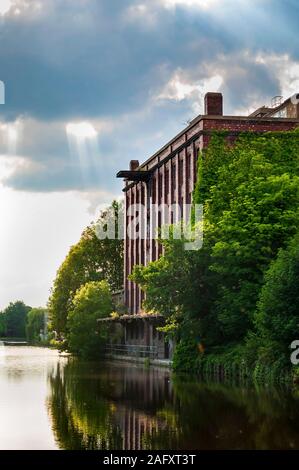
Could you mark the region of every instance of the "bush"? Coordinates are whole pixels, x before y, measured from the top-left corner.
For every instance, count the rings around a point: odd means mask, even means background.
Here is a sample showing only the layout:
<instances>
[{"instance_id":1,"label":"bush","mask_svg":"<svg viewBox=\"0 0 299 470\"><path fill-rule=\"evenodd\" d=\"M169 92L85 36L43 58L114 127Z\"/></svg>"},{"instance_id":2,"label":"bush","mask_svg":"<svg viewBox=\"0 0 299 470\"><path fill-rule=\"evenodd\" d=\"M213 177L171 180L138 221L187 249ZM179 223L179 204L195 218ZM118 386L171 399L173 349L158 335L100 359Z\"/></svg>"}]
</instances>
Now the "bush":
<instances>
[{"instance_id":1,"label":"bush","mask_svg":"<svg viewBox=\"0 0 299 470\"><path fill-rule=\"evenodd\" d=\"M100 354L107 339L107 328L102 325L99 327L97 320L104 317L109 316L113 309L112 299L107 281L94 281L86 284L77 291L74 298L72 308L68 316L68 325L67 342L69 351L84 357L95 357Z\"/></svg>"},{"instance_id":2,"label":"bush","mask_svg":"<svg viewBox=\"0 0 299 470\"><path fill-rule=\"evenodd\" d=\"M257 331L264 342L276 342L279 348L289 357L290 352L289 348L292 341L299 338L299 233L294 238L286 249L280 251L276 259L272 264L265 277L265 283L262 289L258 305L258 309L255 320Z\"/></svg>"},{"instance_id":3,"label":"bush","mask_svg":"<svg viewBox=\"0 0 299 470\"><path fill-rule=\"evenodd\" d=\"M32 308L28 313L26 323L26 337L29 342L41 342L42 340L41 335L41 331L43 333L45 328L46 316L46 310L42 308Z\"/></svg>"},{"instance_id":4,"label":"bush","mask_svg":"<svg viewBox=\"0 0 299 470\"><path fill-rule=\"evenodd\" d=\"M189 339L184 339L179 342L176 347L173 358L173 369L187 372L191 372L191 373L195 371L196 363L198 352L196 341L191 338Z\"/></svg>"}]
</instances>

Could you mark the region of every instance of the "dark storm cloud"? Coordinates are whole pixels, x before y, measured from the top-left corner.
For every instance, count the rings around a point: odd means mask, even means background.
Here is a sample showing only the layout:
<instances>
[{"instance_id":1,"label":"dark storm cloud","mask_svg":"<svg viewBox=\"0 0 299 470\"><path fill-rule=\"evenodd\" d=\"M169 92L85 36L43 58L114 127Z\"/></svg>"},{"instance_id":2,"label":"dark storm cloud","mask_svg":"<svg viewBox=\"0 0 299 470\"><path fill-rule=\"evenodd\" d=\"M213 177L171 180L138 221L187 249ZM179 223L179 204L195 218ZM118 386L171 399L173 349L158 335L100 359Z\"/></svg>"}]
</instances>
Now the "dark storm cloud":
<instances>
[{"instance_id":1,"label":"dark storm cloud","mask_svg":"<svg viewBox=\"0 0 299 470\"><path fill-rule=\"evenodd\" d=\"M37 2L33 0L23 12L20 1L21 14L6 16L1 28L0 56L1 78L5 81L7 90L7 103L3 112L10 119L23 112L44 119L114 115L139 106L148 99L148 93L165 79L165 73L169 74L178 67L189 68L200 62L210 62L221 53L229 55L243 47L273 49L281 52L287 47L297 53L293 40L297 32L294 17L298 17L298 8L291 2L275 2L272 12L268 1L248 2L251 6L234 10L228 18L223 10L220 16L211 15L209 11L179 9L174 10L164 9L159 1L144 2L155 15L156 24L147 28L147 14L137 16L135 22L128 19L130 10L142 2L135 0L87 0L83 1L53 0L42 1L40 11L33 8ZM288 3L290 18L285 12ZM160 69L161 64L165 64L164 73Z\"/></svg>"},{"instance_id":2,"label":"dark storm cloud","mask_svg":"<svg viewBox=\"0 0 299 470\"><path fill-rule=\"evenodd\" d=\"M0 21L0 79L6 83L6 105L1 107L2 119L13 120L20 116L24 117L25 127L18 151L19 155L28 162L26 169L21 165L6 179L6 184L17 189L45 191L94 188L118 188L120 184L114 179L115 172L132 158L144 159L183 127L183 122L192 116L190 96L178 103L167 100L157 103L153 97L160 93L177 70L183 70L186 79L193 83L217 74L223 78L222 90L225 94L226 112L233 113L235 109L246 108L254 101L267 102L271 96L280 93L280 83L267 64L255 61L256 55L287 54L294 60L298 60L297 29L299 14L297 2L290 0L222 1L213 9L185 8L181 5L175 9L165 8L162 0L49 0L40 3L35 1L16 0L15 5L20 10L18 15L14 8ZM64 125L71 120L111 120L112 130L99 132L98 167L96 159L85 162L85 171L79 159L70 154Z\"/></svg>"}]
</instances>

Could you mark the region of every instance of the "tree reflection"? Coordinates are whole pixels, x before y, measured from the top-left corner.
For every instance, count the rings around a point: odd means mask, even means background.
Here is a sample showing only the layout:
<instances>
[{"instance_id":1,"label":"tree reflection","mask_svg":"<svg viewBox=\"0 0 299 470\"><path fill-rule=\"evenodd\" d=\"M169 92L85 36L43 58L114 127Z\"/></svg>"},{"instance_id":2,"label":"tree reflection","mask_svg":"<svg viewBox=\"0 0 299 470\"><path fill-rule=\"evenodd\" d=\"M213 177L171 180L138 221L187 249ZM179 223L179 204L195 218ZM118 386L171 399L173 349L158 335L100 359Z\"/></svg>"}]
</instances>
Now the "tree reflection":
<instances>
[{"instance_id":1,"label":"tree reflection","mask_svg":"<svg viewBox=\"0 0 299 470\"><path fill-rule=\"evenodd\" d=\"M104 399L102 394L105 383L101 381L91 373L90 376L84 372L84 364L80 364L75 362L70 362L63 368L59 366L49 379L51 389L51 393L48 403L48 407L52 420L52 426L58 444L60 448L71 450L81 450L85 449L89 450L118 448L121 444L121 438L119 430L117 426L112 426L112 418L114 411L113 405L108 402Z\"/></svg>"},{"instance_id":2,"label":"tree reflection","mask_svg":"<svg viewBox=\"0 0 299 470\"><path fill-rule=\"evenodd\" d=\"M179 379L174 381L174 390L180 404L180 448L219 449L286 449L299 448L299 401L295 396L283 389L279 390L273 388L257 390L253 387L235 387L222 384L206 384L183 381Z\"/></svg>"},{"instance_id":3,"label":"tree reflection","mask_svg":"<svg viewBox=\"0 0 299 470\"><path fill-rule=\"evenodd\" d=\"M299 448L299 398L282 390L245 388L214 383L210 384L193 381L186 377L170 377L170 372L156 369L147 369L125 364L108 364L104 366L71 360L64 367L60 365L49 379L51 393L48 402L54 432L60 448L67 449L233 449L280 449Z\"/></svg>"}]
</instances>

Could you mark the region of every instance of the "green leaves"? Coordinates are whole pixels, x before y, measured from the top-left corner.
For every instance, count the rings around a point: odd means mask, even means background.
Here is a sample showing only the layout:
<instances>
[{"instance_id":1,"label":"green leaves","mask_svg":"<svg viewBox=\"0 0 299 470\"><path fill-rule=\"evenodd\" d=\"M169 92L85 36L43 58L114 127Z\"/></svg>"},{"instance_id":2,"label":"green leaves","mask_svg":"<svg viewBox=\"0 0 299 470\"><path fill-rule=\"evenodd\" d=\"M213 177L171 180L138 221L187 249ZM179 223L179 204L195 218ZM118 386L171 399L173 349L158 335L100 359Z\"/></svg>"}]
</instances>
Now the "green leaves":
<instances>
[{"instance_id":1,"label":"green leaves","mask_svg":"<svg viewBox=\"0 0 299 470\"><path fill-rule=\"evenodd\" d=\"M212 309L215 308L226 341L241 340L251 326L259 291L263 281L263 274L278 251L295 233L299 224L298 210L299 204L299 180L298 175L287 173L285 161L279 168L278 162L271 163L260 151L261 146L258 137L252 139L249 152L241 150L237 159L237 148L230 151L234 153L233 162L229 166L231 176L229 184L230 188L230 197L224 197L224 180L228 176L226 167L221 167L218 172L219 185L213 185L211 197L206 204L206 216L208 220L209 231L205 233L205 239L210 245L210 269L219 275L217 282L217 299ZM279 141L275 148L275 158L278 158ZM273 148L273 136L270 140Z\"/></svg>"},{"instance_id":2,"label":"green leaves","mask_svg":"<svg viewBox=\"0 0 299 470\"><path fill-rule=\"evenodd\" d=\"M109 316L112 313L113 307L111 295L108 283L105 281L92 281L82 286L76 293L72 302L72 306L69 312L67 321L68 325L68 329L67 338L69 351L76 353L84 357L90 357L99 355L102 346L107 338L107 331L102 325L99 330L97 319Z\"/></svg>"},{"instance_id":3,"label":"green leaves","mask_svg":"<svg viewBox=\"0 0 299 470\"><path fill-rule=\"evenodd\" d=\"M72 302L78 289L86 283L92 281L106 280L112 290L118 290L122 288L123 284L123 241L116 239L99 239L96 234L95 224L91 224L84 231L78 243L72 247L64 261L58 270L49 301L49 310L52 329L63 335L67 332L67 317L69 312L72 307ZM103 221L107 211L110 213L119 211L119 203L113 202L111 207L102 213L98 222Z\"/></svg>"},{"instance_id":4,"label":"green leaves","mask_svg":"<svg viewBox=\"0 0 299 470\"><path fill-rule=\"evenodd\" d=\"M47 310L43 308L32 308L28 313L26 323L26 337L29 342L40 342L41 340L40 335L41 331L43 332L45 328Z\"/></svg>"},{"instance_id":5,"label":"green leaves","mask_svg":"<svg viewBox=\"0 0 299 470\"><path fill-rule=\"evenodd\" d=\"M255 325L258 332L264 340L271 340L279 342L287 355L289 351L289 346L293 340L297 339L299 334L299 233L297 233L287 248L280 250L278 255L271 265L265 276L265 282L260 295L257 312L255 318Z\"/></svg>"},{"instance_id":6,"label":"green leaves","mask_svg":"<svg viewBox=\"0 0 299 470\"><path fill-rule=\"evenodd\" d=\"M4 336L18 338L26 338L26 332L25 330L27 314L32 308L27 306L21 301L17 301L13 303L10 303L4 311L0 313L2 320L2 333Z\"/></svg>"}]
</instances>

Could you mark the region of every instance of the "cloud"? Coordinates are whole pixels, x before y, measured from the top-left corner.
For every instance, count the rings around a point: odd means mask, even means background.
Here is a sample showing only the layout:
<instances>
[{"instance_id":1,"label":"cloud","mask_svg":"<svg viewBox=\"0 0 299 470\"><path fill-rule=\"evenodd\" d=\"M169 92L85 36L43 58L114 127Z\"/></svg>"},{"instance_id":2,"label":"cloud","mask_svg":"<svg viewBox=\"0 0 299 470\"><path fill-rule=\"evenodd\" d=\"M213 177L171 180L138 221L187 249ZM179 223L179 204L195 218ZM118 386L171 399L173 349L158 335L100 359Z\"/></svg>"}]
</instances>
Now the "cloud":
<instances>
[{"instance_id":1,"label":"cloud","mask_svg":"<svg viewBox=\"0 0 299 470\"><path fill-rule=\"evenodd\" d=\"M219 91L223 83L223 79L221 75L208 76L198 81L188 77L188 75L182 69L178 69L163 88L161 92L156 96L156 100L164 102L167 101L175 101L180 102L184 101L188 103L194 114L203 114L203 107L204 97L207 92L212 90L215 92Z\"/></svg>"},{"instance_id":2,"label":"cloud","mask_svg":"<svg viewBox=\"0 0 299 470\"><path fill-rule=\"evenodd\" d=\"M231 3L230 1L224 0L161 0L161 2L165 7L170 8L181 7L188 8L209 9L217 7L218 5L222 5L222 7L225 7L227 3Z\"/></svg>"},{"instance_id":3,"label":"cloud","mask_svg":"<svg viewBox=\"0 0 299 470\"><path fill-rule=\"evenodd\" d=\"M299 60L295 61L287 54L279 55L271 54L273 55L258 54L256 57L256 63L261 64L268 68L271 71L272 75L278 79L280 86L280 90L284 98L286 98L298 92L299 88Z\"/></svg>"},{"instance_id":4,"label":"cloud","mask_svg":"<svg viewBox=\"0 0 299 470\"><path fill-rule=\"evenodd\" d=\"M298 86L298 72L299 50L297 43L298 5L293 1L270 0L234 1L152 0L148 2L140 0L79 0L75 2L70 0L11 0L11 6L2 17L2 36L0 46L1 79L6 84L6 104L1 107L0 154L10 161L10 170L2 179L2 183L17 190L32 191L101 191L111 194L120 191L122 183L114 177L118 169L127 167L129 159L136 158L141 161L148 157L182 128L187 120L202 112L202 98L206 91L223 91L226 114L244 113L269 101L274 94L287 94Z\"/></svg>"},{"instance_id":5,"label":"cloud","mask_svg":"<svg viewBox=\"0 0 299 470\"><path fill-rule=\"evenodd\" d=\"M5 15L10 9L12 5L12 1L10 0L1 0L0 5L0 16L3 15Z\"/></svg>"},{"instance_id":6,"label":"cloud","mask_svg":"<svg viewBox=\"0 0 299 470\"><path fill-rule=\"evenodd\" d=\"M21 113L40 119L60 119L71 120L75 117L82 119L113 116L137 109L147 102L151 90L167 78L161 76L161 65L168 70L168 78L177 68L188 69L199 61L212 61L220 53L228 55L247 46L255 50L266 48L281 53L282 48L295 48L291 40L297 36L297 27L287 27L288 18L281 22L280 10L269 22L269 13L265 9L268 2L244 1L238 3L226 0L221 8L198 8L191 14L193 2L175 0L143 2L135 0L82 0L74 2L69 0L50 0L46 2L18 0L4 18L0 48L1 69L7 90L7 102L3 112L7 119L14 119ZM178 8L169 8L170 3ZM20 13L15 15L16 8ZM148 26L155 24L155 28Z\"/></svg>"}]
</instances>

